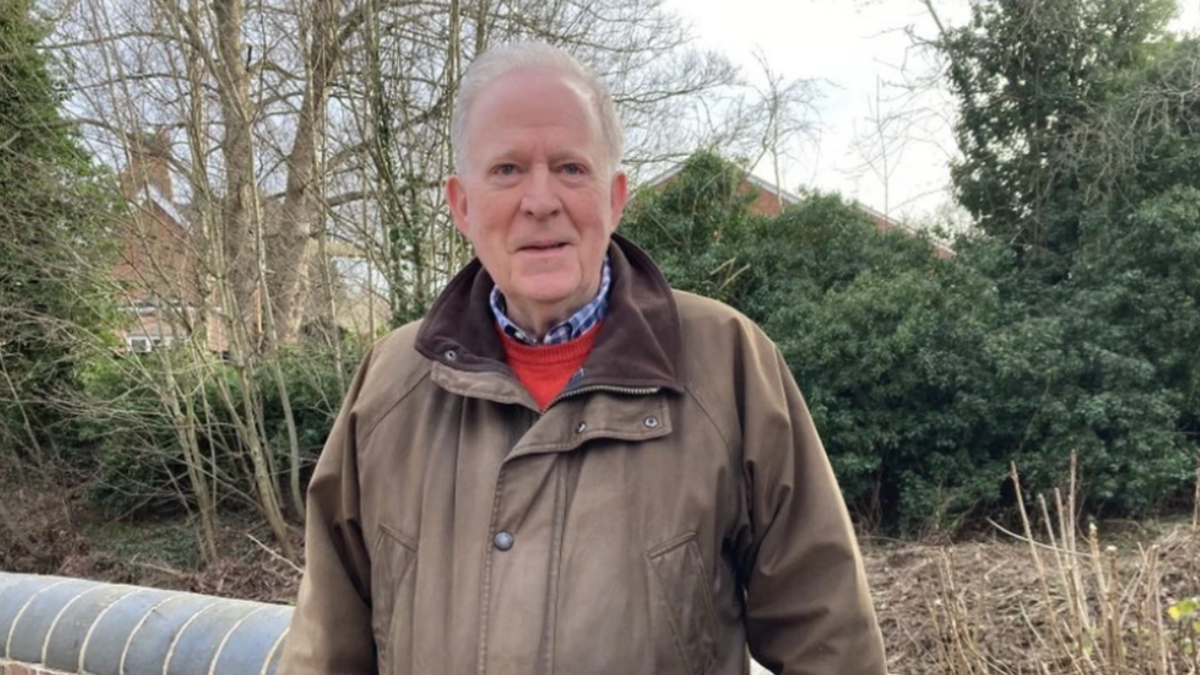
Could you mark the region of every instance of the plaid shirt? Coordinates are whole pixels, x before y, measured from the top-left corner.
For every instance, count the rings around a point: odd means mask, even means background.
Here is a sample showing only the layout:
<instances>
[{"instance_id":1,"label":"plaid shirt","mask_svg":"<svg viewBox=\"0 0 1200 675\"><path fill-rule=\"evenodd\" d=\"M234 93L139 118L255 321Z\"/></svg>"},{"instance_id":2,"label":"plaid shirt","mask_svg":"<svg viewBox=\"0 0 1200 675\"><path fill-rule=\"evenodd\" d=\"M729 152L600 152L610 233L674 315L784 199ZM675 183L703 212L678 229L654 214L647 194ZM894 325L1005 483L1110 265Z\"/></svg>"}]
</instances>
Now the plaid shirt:
<instances>
[{"instance_id":1,"label":"plaid shirt","mask_svg":"<svg viewBox=\"0 0 1200 675\"><path fill-rule=\"evenodd\" d=\"M490 297L491 309L502 330L512 338L530 345L553 345L565 343L581 336L597 325L605 316L607 311L609 291L611 284L611 269L607 256L602 269L600 289L596 297L567 320L551 328L541 342L532 338L513 323L505 314L506 302L498 287L493 287Z\"/></svg>"}]
</instances>

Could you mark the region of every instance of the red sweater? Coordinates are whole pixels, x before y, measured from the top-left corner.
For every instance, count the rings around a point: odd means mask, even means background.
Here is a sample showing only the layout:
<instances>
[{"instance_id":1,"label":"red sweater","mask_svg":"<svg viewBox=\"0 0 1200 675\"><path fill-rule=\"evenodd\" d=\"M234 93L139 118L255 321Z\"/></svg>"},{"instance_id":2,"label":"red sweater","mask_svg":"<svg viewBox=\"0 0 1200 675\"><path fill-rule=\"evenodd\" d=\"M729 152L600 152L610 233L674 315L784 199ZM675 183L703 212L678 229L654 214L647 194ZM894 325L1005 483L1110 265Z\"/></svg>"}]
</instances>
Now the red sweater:
<instances>
[{"instance_id":1,"label":"red sweater","mask_svg":"<svg viewBox=\"0 0 1200 675\"><path fill-rule=\"evenodd\" d=\"M550 403L564 388L571 378L581 367L591 352L599 328L599 324L581 336L566 343L554 345L527 345L499 331L509 365L517 377L530 393L538 407L544 411Z\"/></svg>"}]
</instances>

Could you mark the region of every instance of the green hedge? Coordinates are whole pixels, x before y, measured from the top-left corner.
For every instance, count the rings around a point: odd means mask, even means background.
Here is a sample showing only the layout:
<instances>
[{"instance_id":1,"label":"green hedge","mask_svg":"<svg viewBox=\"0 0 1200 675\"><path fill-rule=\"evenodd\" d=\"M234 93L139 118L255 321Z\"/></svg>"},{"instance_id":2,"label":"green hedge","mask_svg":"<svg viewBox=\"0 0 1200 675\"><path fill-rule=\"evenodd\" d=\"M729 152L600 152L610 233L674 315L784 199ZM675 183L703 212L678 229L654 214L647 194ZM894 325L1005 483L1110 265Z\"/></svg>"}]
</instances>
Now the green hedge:
<instances>
[{"instance_id":1,"label":"green hedge","mask_svg":"<svg viewBox=\"0 0 1200 675\"><path fill-rule=\"evenodd\" d=\"M776 218L752 217L729 177L736 169L713 155L698 154L663 192L640 194L628 212L622 231L648 247L677 287L708 292L727 269L743 270L721 297L753 318L778 342L809 403L852 510L865 522L895 532L948 531L1006 514L1013 496L1008 480L1010 462L1017 462L1030 493L1051 488L1066 476L1071 451L1079 452L1086 508L1098 515L1144 515L1187 492L1193 475L1198 383L1194 354L1200 353L1195 287L1199 276L1200 194L1183 194L1143 210L1125 246L1098 248L1091 273L1054 292L1021 290L1010 250L987 238L959 239L954 259L938 259L929 240L894 231L881 235L862 209L835 196L814 193ZM1145 248L1162 260L1148 281Z\"/></svg>"}]
</instances>

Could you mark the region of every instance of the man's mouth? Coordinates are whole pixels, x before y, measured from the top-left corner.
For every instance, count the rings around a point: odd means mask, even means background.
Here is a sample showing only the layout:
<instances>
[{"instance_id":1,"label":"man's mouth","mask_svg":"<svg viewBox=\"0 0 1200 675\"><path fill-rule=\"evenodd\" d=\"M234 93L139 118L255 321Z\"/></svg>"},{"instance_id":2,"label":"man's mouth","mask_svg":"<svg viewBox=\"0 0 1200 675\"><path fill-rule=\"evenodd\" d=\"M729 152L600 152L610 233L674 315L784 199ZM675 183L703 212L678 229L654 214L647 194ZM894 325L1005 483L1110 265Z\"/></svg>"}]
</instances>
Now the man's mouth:
<instances>
[{"instance_id":1,"label":"man's mouth","mask_svg":"<svg viewBox=\"0 0 1200 675\"><path fill-rule=\"evenodd\" d=\"M564 242L546 242L544 243L537 243L524 246L519 250L534 252L546 252L561 249L568 245Z\"/></svg>"}]
</instances>

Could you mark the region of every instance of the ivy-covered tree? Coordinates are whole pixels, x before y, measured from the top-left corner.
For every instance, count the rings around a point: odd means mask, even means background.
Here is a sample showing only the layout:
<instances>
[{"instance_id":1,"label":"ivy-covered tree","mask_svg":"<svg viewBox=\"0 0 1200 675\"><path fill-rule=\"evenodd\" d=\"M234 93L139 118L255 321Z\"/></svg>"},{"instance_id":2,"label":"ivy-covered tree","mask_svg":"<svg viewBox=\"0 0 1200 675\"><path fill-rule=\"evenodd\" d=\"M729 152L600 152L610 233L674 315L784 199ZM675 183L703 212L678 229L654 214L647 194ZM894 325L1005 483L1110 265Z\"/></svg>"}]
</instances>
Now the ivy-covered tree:
<instances>
[{"instance_id":1,"label":"ivy-covered tree","mask_svg":"<svg viewBox=\"0 0 1200 675\"><path fill-rule=\"evenodd\" d=\"M1013 246L1023 269L1041 283L1057 283L1067 278L1071 257L1078 247L1086 209L1100 198L1111 196L1093 193L1082 168L1097 143L1111 141L1117 130L1097 127L1096 122L1106 108L1131 96L1131 80L1157 56L1156 43L1166 38L1166 24L1176 8L1174 0L1082 0L1067 2L1036 0L990 0L972 4L970 21L963 26L945 29L935 44L948 63L947 82L957 104L956 134L961 157L952 167L952 178L959 203L972 214L983 231Z\"/></svg>"},{"instance_id":2,"label":"ivy-covered tree","mask_svg":"<svg viewBox=\"0 0 1200 675\"><path fill-rule=\"evenodd\" d=\"M111 211L96 170L72 128L59 115L65 92L58 66L39 46L49 27L35 16L33 0L17 0L0 4L0 448L14 448L23 459L47 459L56 440L63 439L59 424L71 419L59 413L74 387L77 361L83 344L90 343L103 325L104 302L100 281L106 276L104 214Z\"/></svg>"},{"instance_id":3,"label":"ivy-covered tree","mask_svg":"<svg viewBox=\"0 0 1200 675\"><path fill-rule=\"evenodd\" d=\"M1015 451L1033 482L1045 483L1064 471L1069 452L1079 451L1091 509L1137 514L1187 489L1199 437L1196 353L1200 352L1200 296L1196 291L1196 196L1200 175L1200 41L1169 33L1165 27L1177 4L1169 0L1086 0L1056 4L1029 0L989 0L974 4L969 24L944 31L936 44L948 63L948 82L959 103L958 142L962 158L952 169L958 200L974 214L991 254L979 257L978 270L994 282L1011 315L991 339L1000 393L1008 397L1007 415L1023 430Z\"/></svg>"}]
</instances>

